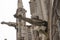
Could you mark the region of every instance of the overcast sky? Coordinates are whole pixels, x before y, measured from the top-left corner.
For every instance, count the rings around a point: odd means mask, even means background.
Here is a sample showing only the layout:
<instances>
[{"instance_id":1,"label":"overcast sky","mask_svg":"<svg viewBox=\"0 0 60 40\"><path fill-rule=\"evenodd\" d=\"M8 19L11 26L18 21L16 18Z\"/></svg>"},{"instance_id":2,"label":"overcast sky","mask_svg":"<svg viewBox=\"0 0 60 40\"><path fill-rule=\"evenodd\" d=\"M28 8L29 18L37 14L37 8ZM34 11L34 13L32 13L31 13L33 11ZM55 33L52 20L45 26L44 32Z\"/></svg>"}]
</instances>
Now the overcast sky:
<instances>
[{"instance_id":1,"label":"overcast sky","mask_svg":"<svg viewBox=\"0 0 60 40\"><path fill-rule=\"evenodd\" d=\"M3 21L10 22L15 22L16 20L13 15L16 13L17 5L17 0L0 0L0 23ZM4 24L5 25L0 24L0 36L0 40L4 40L6 38L8 40L16 40L16 29L15 28L10 26L10 27ZM30 14L29 6L29 2L28 4L29 0L23 0L23 3L24 7L27 11L26 16L29 17L30 19L30 15L29 12ZM29 16L27 16L27 15L28 15Z\"/></svg>"}]
</instances>

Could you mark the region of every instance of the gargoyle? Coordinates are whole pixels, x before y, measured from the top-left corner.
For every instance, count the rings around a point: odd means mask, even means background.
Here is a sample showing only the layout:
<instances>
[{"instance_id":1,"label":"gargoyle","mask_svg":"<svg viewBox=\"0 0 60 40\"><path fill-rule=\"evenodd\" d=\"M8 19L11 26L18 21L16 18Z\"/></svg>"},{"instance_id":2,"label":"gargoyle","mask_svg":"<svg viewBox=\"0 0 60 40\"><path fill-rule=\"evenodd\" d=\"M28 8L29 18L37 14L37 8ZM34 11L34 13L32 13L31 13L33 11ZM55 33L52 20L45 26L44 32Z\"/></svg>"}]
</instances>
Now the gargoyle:
<instances>
[{"instance_id":1,"label":"gargoyle","mask_svg":"<svg viewBox=\"0 0 60 40\"><path fill-rule=\"evenodd\" d=\"M32 24L33 25L39 26L43 26L47 27L48 23L48 22L40 19L36 20L38 19L33 19L22 17L22 15L15 14L14 17L19 18L21 20L23 20Z\"/></svg>"},{"instance_id":2,"label":"gargoyle","mask_svg":"<svg viewBox=\"0 0 60 40\"><path fill-rule=\"evenodd\" d=\"M12 26L16 28L17 24L18 23L10 22L3 22L5 21L1 22L1 24L7 24L8 26Z\"/></svg>"}]
</instances>

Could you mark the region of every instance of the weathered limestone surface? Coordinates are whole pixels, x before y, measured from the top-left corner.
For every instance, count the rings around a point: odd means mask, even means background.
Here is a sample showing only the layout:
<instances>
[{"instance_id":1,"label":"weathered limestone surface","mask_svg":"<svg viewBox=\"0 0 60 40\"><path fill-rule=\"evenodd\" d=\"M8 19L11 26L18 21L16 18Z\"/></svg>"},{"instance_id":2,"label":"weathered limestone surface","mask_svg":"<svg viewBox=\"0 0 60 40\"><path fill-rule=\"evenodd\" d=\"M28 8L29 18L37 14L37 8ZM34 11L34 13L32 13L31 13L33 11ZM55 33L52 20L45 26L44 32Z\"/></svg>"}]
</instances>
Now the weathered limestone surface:
<instances>
[{"instance_id":1,"label":"weathered limestone surface","mask_svg":"<svg viewBox=\"0 0 60 40\"><path fill-rule=\"evenodd\" d=\"M29 4L30 3L31 19L27 18L24 17L26 16L25 13L26 11L23 7L22 0L18 0L18 7L16 13L17 14L13 16L16 17L16 23L12 22L2 22L2 24L7 24L7 25L15 27L17 30L17 40L60 40L60 29L59 31L60 25L60 0L30 0ZM26 25L26 21L32 24L33 25L28 26ZM48 29L48 32L45 33L45 30ZM47 24L46 25L46 23L47 23ZM47 34L47 35L46 36L46 34Z\"/></svg>"},{"instance_id":2,"label":"weathered limestone surface","mask_svg":"<svg viewBox=\"0 0 60 40\"><path fill-rule=\"evenodd\" d=\"M55 32L55 30L57 31L56 29L58 29L58 28L55 28L55 26L51 26L56 24L56 20L57 20L57 18L59 18L59 15L58 14L60 13L59 11L60 11L60 8L59 5L60 5L59 3L60 3L60 1L59 0L30 0L30 10L31 10L31 15L32 15L32 18L37 17L38 15L39 19L42 19L48 21L48 30L49 30L48 33L49 34L49 40L57 40L57 37L58 36L56 32L56 35L54 37L52 36L53 35L53 32ZM53 5L57 5L57 10L53 9L53 8L56 8L56 6ZM33 25L36 30L36 27ZM44 38L42 40L46 40ZM56 14L56 11L57 11L57 14ZM58 17L56 15L58 15ZM54 2L56 2L54 3ZM53 23L55 23L53 24ZM57 4L56 4L57 3ZM54 10L55 10L55 11ZM53 30L54 30L54 31ZM38 39L37 40L38 40Z\"/></svg>"},{"instance_id":3,"label":"weathered limestone surface","mask_svg":"<svg viewBox=\"0 0 60 40\"><path fill-rule=\"evenodd\" d=\"M30 17L35 18L36 17L43 20L48 21L48 20L47 16L48 18L47 13L48 13L47 10L47 4L48 0L30 0L29 4L30 2L30 6L31 14L32 16ZM40 28L40 27L33 25L31 26L35 28L32 30L33 31ZM44 35L40 33L38 33L42 36L39 37L43 38L41 40L45 40ZM34 36L33 34L33 37L35 37L34 40L38 40L40 39L35 39L35 38L39 36L36 35ZM42 29L46 29L43 27L42 25ZM35 33L36 33L36 32L35 31Z\"/></svg>"}]
</instances>

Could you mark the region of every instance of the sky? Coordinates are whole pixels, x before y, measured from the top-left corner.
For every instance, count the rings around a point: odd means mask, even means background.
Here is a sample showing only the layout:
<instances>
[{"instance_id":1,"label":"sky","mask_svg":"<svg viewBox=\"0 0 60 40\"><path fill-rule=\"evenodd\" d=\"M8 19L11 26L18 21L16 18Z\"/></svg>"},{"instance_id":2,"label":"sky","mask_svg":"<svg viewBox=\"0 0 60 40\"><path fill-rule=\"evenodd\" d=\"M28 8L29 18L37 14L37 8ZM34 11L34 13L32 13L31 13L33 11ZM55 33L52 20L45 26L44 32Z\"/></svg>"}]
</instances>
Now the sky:
<instances>
[{"instance_id":1,"label":"sky","mask_svg":"<svg viewBox=\"0 0 60 40\"><path fill-rule=\"evenodd\" d=\"M1 23L2 21L9 22L16 22L16 20L13 15L16 13L17 5L17 1L19 0L0 0L0 40L5 40L3 39L12 40L16 40L16 29L14 27L10 26L4 24L3 26ZM24 4L23 9L24 7L27 11L26 14L27 15L25 16L30 18L30 13L29 4L29 0L23 0L23 6ZM28 23L27 22L27 24L28 24Z\"/></svg>"}]
</instances>

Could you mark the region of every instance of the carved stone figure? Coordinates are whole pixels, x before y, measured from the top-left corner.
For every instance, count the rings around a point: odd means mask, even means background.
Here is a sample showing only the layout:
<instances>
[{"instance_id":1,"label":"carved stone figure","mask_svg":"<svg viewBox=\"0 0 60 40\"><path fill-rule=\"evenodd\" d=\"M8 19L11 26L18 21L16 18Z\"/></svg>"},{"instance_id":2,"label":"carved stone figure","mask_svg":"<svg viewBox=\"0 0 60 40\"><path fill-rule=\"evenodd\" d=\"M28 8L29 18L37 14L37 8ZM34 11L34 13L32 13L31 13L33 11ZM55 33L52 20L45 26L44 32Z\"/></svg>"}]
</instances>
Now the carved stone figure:
<instances>
[{"instance_id":1,"label":"carved stone figure","mask_svg":"<svg viewBox=\"0 0 60 40\"><path fill-rule=\"evenodd\" d=\"M49 22L39 19L35 19L37 18L33 19L27 18L20 16L22 15L15 14L14 17L19 18L21 20L23 20L32 24L33 25L39 26L43 26L47 27L48 23Z\"/></svg>"},{"instance_id":2,"label":"carved stone figure","mask_svg":"<svg viewBox=\"0 0 60 40\"><path fill-rule=\"evenodd\" d=\"M12 26L16 28L16 26L19 24L12 22L3 22L5 21L1 22L1 24L7 24L8 26Z\"/></svg>"}]
</instances>

